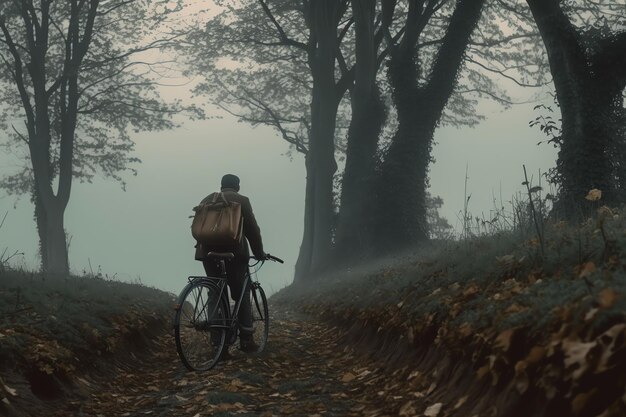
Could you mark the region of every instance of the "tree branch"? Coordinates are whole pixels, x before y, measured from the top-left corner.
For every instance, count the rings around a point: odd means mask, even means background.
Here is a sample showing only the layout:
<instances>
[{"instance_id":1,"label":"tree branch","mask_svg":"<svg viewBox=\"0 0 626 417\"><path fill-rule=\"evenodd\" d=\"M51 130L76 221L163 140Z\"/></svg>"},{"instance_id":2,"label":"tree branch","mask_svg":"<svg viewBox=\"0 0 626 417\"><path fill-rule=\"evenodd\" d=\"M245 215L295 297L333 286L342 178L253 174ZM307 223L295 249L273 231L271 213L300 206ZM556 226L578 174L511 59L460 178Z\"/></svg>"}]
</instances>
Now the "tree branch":
<instances>
[{"instance_id":1,"label":"tree branch","mask_svg":"<svg viewBox=\"0 0 626 417\"><path fill-rule=\"evenodd\" d=\"M542 87L550 83L549 80L543 83L531 84L525 83L519 80L514 77L509 75L505 71L509 68L502 70L496 69L483 64L476 60L468 56L466 56L464 61L472 63L480 67L485 70L499 75L513 82L519 86L524 87L535 88Z\"/></svg>"},{"instance_id":2,"label":"tree branch","mask_svg":"<svg viewBox=\"0 0 626 417\"><path fill-rule=\"evenodd\" d=\"M292 46L305 51L309 51L309 47L308 45L290 38L287 35L282 27L276 19L269 8L265 0L258 0L265 13L278 32L278 37L281 42L285 45Z\"/></svg>"},{"instance_id":3,"label":"tree branch","mask_svg":"<svg viewBox=\"0 0 626 417\"><path fill-rule=\"evenodd\" d=\"M31 102L25 86L23 72L23 66L21 57L10 34L6 25L5 17L0 16L0 29L5 37L5 41L13 58L13 73L14 77L26 115L28 123L27 123L30 135L34 136L34 131L35 117Z\"/></svg>"}]
</instances>

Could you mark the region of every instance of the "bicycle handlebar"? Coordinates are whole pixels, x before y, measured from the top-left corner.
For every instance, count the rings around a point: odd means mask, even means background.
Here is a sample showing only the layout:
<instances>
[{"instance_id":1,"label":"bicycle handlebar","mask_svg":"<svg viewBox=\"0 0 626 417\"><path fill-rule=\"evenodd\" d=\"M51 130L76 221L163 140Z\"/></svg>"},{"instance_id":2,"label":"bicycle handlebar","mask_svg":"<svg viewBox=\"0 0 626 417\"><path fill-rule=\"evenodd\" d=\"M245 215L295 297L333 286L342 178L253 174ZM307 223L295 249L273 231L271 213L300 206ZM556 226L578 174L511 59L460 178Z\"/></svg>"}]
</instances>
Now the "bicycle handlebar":
<instances>
[{"instance_id":1,"label":"bicycle handlebar","mask_svg":"<svg viewBox=\"0 0 626 417\"><path fill-rule=\"evenodd\" d=\"M270 260L273 261L283 264L284 264L284 261L281 259L272 255L268 254L266 254L266 258L262 259L259 259L255 257L251 257L251 259L254 259L258 261Z\"/></svg>"},{"instance_id":2,"label":"bicycle handlebar","mask_svg":"<svg viewBox=\"0 0 626 417\"><path fill-rule=\"evenodd\" d=\"M284 262L283 260L277 257L273 256L269 254L267 254L267 259L283 264Z\"/></svg>"}]
</instances>

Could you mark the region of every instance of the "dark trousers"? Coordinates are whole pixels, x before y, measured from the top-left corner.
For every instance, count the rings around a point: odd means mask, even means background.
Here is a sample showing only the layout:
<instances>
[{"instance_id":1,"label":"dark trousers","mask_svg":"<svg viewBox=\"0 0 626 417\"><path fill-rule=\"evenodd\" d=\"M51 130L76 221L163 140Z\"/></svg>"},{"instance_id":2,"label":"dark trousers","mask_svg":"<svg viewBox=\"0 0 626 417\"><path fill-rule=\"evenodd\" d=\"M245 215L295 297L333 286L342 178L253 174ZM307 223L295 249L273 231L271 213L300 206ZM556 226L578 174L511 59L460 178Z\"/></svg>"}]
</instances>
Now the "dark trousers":
<instances>
[{"instance_id":1,"label":"dark trousers","mask_svg":"<svg viewBox=\"0 0 626 417\"><path fill-rule=\"evenodd\" d=\"M242 340L249 340L252 336L254 331L249 286L244 289L243 286L248 270L248 266L247 262L243 263L236 260L225 262L226 266L227 283L230 289L231 297L236 303L239 299L243 290L244 294L237 318L239 324L240 336ZM215 261L206 260L202 262L207 276L221 276L220 263Z\"/></svg>"}]
</instances>

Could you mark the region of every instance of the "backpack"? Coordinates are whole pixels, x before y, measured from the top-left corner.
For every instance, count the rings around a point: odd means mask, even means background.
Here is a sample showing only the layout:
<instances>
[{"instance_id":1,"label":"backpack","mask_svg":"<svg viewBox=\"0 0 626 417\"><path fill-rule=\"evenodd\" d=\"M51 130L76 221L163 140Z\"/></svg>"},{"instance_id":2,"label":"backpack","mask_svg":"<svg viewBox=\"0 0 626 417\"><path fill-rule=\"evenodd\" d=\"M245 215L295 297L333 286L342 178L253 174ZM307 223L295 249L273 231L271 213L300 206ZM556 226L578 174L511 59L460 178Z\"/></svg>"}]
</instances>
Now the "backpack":
<instances>
[{"instance_id":1,"label":"backpack","mask_svg":"<svg viewBox=\"0 0 626 417\"><path fill-rule=\"evenodd\" d=\"M227 200L223 193L215 192L211 200L207 202L206 199L198 206L193 208L195 214L193 218L191 229L192 235L201 245L210 247L214 246L221 247L234 247L241 243L243 227L243 221L241 207L240 203Z\"/></svg>"}]
</instances>

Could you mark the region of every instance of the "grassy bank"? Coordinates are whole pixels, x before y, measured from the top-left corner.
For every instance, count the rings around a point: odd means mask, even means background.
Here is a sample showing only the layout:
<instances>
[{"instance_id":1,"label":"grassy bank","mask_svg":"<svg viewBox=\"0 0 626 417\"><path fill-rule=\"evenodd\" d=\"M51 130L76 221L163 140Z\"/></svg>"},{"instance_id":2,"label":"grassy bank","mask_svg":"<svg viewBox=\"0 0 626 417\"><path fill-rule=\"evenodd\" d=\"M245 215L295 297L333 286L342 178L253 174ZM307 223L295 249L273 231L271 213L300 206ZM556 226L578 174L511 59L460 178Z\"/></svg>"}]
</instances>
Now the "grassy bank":
<instances>
[{"instance_id":1,"label":"grassy bank","mask_svg":"<svg viewBox=\"0 0 626 417\"><path fill-rule=\"evenodd\" d=\"M440 242L397 258L329 275L308 285L291 286L274 296L274 302L302 309L350 331L354 341L372 344L372 353L394 358L400 365L436 374L440 377L439 388L428 393L427 402L449 402L446 415L532 416L537 415L618 416L626 413L623 397L626 384L626 220L623 214L603 209L597 217L581 225L554 223L547 226L542 237L504 232L492 236L457 242ZM454 385L454 392L446 392L445 385ZM403 357L410 358L412 362L401 364ZM463 398L463 403L454 409L455 402Z\"/></svg>"},{"instance_id":2,"label":"grassy bank","mask_svg":"<svg viewBox=\"0 0 626 417\"><path fill-rule=\"evenodd\" d=\"M40 399L49 400L61 395L65 385L71 385L74 378L96 370L116 355L126 355L147 341L151 332L157 328L162 332L164 320L171 320L172 295L152 288L105 279L99 276L86 277L48 278L40 274L6 270L0 272L0 379L0 395L11 401Z\"/></svg>"}]
</instances>

